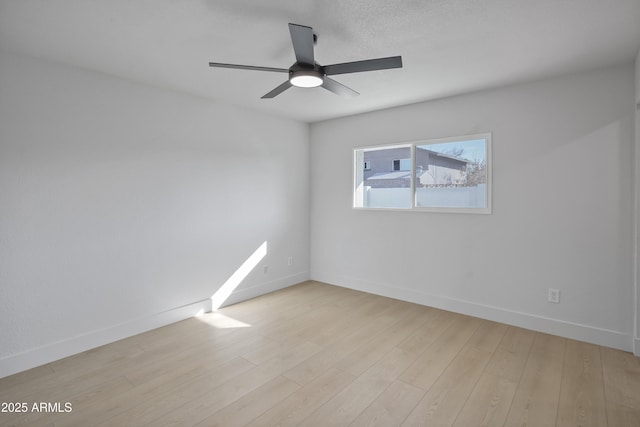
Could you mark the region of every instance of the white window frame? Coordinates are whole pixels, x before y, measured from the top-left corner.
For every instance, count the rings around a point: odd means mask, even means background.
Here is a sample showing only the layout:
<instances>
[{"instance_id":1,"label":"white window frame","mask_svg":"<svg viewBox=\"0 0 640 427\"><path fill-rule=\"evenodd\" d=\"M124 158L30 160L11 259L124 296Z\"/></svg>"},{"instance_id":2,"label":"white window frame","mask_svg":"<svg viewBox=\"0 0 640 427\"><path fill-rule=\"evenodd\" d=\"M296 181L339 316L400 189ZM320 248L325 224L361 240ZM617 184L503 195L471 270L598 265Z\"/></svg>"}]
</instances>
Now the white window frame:
<instances>
[{"instance_id":1,"label":"white window frame","mask_svg":"<svg viewBox=\"0 0 640 427\"><path fill-rule=\"evenodd\" d=\"M362 147L354 149L353 159L354 161L353 201L352 205L354 209L359 209L370 210L374 209L379 210L408 210L414 203L410 200L407 201L407 208L394 207L394 208L381 207L377 208L371 208L363 206L364 194L364 189L362 185L364 181L363 177L364 173L364 151L370 151L403 148L409 148L411 152L410 159L413 159L412 145L409 143L404 143L400 144L388 144L377 146ZM413 199L413 187L411 187L409 198ZM392 164L390 170L394 169ZM411 184L413 186L413 179Z\"/></svg>"},{"instance_id":2,"label":"white window frame","mask_svg":"<svg viewBox=\"0 0 640 427\"><path fill-rule=\"evenodd\" d=\"M450 137L429 139L404 143L398 143L359 147L353 149L353 209L358 210L406 211L419 212L454 213L492 214L492 132L483 133ZM486 182L485 201L484 207L451 207L429 206L416 206L416 147L420 146L453 142L474 140L485 139ZM369 151L391 149L409 146L411 154L410 161L411 166L410 195L410 201L407 208L395 207L371 207L363 206L364 195L363 176L364 152Z\"/></svg>"}]
</instances>

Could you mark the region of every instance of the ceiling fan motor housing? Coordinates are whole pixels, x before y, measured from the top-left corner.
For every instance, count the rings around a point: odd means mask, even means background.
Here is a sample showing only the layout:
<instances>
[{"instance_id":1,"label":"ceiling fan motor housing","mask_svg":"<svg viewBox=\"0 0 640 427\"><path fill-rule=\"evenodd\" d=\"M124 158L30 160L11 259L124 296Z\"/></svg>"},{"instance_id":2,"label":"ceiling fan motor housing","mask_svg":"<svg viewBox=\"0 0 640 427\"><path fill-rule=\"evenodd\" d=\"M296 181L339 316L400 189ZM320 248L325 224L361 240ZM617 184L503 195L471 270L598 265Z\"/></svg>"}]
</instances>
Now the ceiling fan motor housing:
<instances>
[{"instance_id":1,"label":"ceiling fan motor housing","mask_svg":"<svg viewBox=\"0 0 640 427\"><path fill-rule=\"evenodd\" d=\"M323 84L324 76L323 67L315 63L313 67L304 64L294 63L289 69L289 80L292 85L299 87L316 87Z\"/></svg>"}]
</instances>

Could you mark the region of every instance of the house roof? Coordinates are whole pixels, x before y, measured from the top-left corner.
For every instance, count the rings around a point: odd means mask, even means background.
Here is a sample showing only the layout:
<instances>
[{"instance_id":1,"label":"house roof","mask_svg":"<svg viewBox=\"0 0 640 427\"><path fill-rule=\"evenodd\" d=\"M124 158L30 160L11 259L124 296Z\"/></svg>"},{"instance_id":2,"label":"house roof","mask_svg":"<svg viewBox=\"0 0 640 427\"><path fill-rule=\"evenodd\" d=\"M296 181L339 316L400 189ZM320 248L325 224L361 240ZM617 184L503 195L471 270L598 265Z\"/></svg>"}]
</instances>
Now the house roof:
<instances>
[{"instance_id":1,"label":"house roof","mask_svg":"<svg viewBox=\"0 0 640 427\"><path fill-rule=\"evenodd\" d=\"M367 180L383 180L406 179L410 179L411 175L410 171L395 171L391 172L387 172L377 173L369 177Z\"/></svg>"},{"instance_id":2,"label":"house roof","mask_svg":"<svg viewBox=\"0 0 640 427\"><path fill-rule=\"evenodd\" d=\"M162 0L147 1L113 0L105 1L67 0L0 0L0 49L38 57L143 83L158 86L298 120L311 122L584 70L632 62L640 48L640 0L541 0L537 1L469 0L390 1L386 0L327 2L319 0L220 0L186 1ZM288 68L294 61L288 27L289 22L311 26L318 36L315 60L324 65L401 54L404 64L402 69L340 75L334 78L361 93L356 99L344 99L320 88L307 89L293 88L273 99L265 100L260 97L280 84L286 77L279 73L209 68L209 61Z\"/></svg>"},{"instance_id":3,"label":"house roof","mask_svg":"<svg viewBox=\"0 0 640 427\"><path fill-rule=\"evenodd\" d=\"M446 158L463 163L467 164L471 162L470 161L466 159L455 156L426 149L422 147L415 147L418 149L426 151L436 156Z\"/></svg>"}]
</instances>

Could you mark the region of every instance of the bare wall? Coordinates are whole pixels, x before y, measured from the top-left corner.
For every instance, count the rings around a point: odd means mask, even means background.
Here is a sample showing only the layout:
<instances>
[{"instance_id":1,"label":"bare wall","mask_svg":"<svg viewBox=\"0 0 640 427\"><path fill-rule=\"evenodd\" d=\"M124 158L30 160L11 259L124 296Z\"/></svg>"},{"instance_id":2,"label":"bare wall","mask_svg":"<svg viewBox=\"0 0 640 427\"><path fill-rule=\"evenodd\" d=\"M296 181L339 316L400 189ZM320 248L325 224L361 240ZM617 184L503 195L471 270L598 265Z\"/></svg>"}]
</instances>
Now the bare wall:
<instances>
[{"instance_id":1,"label":"bare wall","mask_svg":"<svg viewBox=\"0 0 640 427\"><path fill-rule=\"evenodd\" d=\"M308 125L222 105L206 100L121 80L113 77L2 52L0 60L0 375L2 376L193 315L208 306L210 297L263 242L267 241L267 254L233 293L231 300L236 301L307 280L309 268Z\"/></svg>"},{"instance_id":2,"label":"bare wall","mask_svg":"<svg viewBox=\"0 0 640 427\"><path fill-rule=\"evenodd\" d=\"M632 347L633 315L632 255L633 177L634 67L628 65L539 81L313 124L311 130L311 277L318 280L628 350ZM487 215L365 211L352 209L353 147L480 133L493 132L493 214ZM548 287L561 290L561 304L547 303Z\"/></svg>"}]
</instances>

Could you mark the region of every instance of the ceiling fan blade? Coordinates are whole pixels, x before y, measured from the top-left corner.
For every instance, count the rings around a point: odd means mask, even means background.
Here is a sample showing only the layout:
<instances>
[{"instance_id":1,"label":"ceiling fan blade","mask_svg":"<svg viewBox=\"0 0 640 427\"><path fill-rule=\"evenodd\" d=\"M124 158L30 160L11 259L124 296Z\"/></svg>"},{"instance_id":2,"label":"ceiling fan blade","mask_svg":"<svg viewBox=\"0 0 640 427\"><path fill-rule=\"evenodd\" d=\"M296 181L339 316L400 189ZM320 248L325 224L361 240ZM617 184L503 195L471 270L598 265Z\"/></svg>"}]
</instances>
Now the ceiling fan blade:
<instances>
[{"instance_id":1,"label":"ceiling fan blade","mask_svg":"<svg viewBox=\"0 0 640 427\"><path fill-rule=\"evenodd\" d=\"M278 95L285 91L287 89L292 86L288 79L287 81L286 81L268 93L261 97L261 99L264 99L273 98Z\"/></svg>"},{"instance_id":2,"label":"ceiling fan blade","mask_svg":"<svg viewBox=\"0 0 640 427\"><path fill-rule=\"evenodd\" d=\"M288 69L268 67L255 66L245 65L232 64L220 63L209 62L209 67L226 68L236 69L251 70L258 71L281 72L289 72Z\"/></svg>"},{"instance_id":3,"label":"ceiling fan blade","mask_svg":"<svg viewBox=\"0 0 640 427\"><path fill-rule=\"evenodd\" d=\"M292 42L297 62L303 64L313 66L315 65L314 56L314 41L313 30L311 27L288 23Z\"/></svg>"},{"instance_id":4,"label":"ceiling fan blade","mask_svg":"<svg viewBox=\"0 0 640 427\"><path fill-rule=\"evenodd\" d=\"M345 97L354 97L359 95L359 93L352 89L330 78L325 76L323 80L322 87L338 95Z\"/></svg>"},{"instance_id":5,"label":"ceiling fan blade","mask_svg":"<svg viewBox=\"0 0 640 427\"><path fill-rule=\"evenodd\" d=\"M323 67L325 75L331 75L370 71L397 68L402 68L402 60L401 56L396 56L394 57L390 57L366 60L344 63L328 65Z\"/></svg>"}]
</instances>

